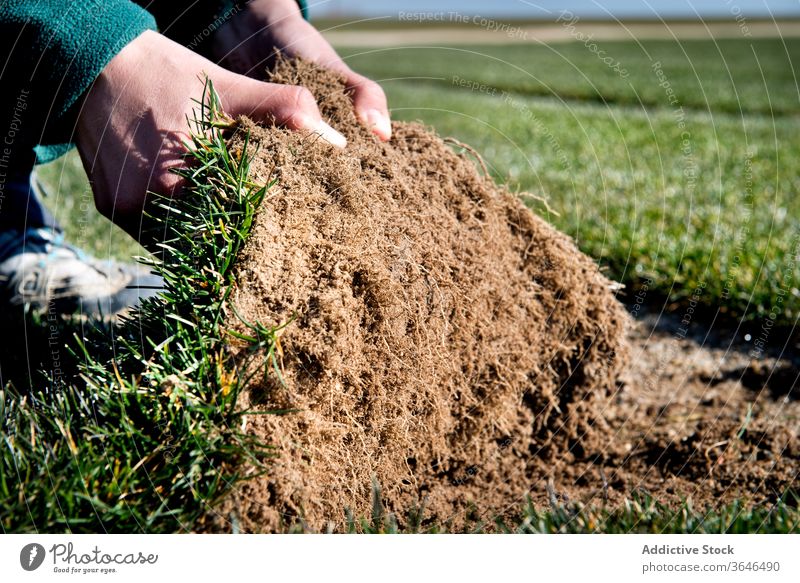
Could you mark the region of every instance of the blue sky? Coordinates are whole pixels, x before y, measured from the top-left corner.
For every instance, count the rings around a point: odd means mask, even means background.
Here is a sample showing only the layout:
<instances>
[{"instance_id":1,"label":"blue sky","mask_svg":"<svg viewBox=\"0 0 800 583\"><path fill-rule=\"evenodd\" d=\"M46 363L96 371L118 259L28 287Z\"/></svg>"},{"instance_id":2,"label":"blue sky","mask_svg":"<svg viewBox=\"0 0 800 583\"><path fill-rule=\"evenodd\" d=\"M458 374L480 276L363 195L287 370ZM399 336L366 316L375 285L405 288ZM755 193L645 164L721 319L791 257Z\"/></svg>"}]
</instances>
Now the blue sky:
<instances>
[{"instance_id":1,"label":"blue sky","mask_svg":"<svg viewBox=\"0 0 800 583\"><path fill-rule=\"evenodd\" d=\"M800 17L800 0L569 0L565 1L545 0L496 0L492 1L464 0L308 0L312 16L356 15L367 16L390 16L396 18L399 12L421 12L456 11L461 13L510 18L533 18L550 19L565 9L583 18L607 18L610 14L618 18L683 18L700 16L706 18L732 17L739 14L752 18L767 17L772 13L776 17Z\"/></svg>"}]
</instances>

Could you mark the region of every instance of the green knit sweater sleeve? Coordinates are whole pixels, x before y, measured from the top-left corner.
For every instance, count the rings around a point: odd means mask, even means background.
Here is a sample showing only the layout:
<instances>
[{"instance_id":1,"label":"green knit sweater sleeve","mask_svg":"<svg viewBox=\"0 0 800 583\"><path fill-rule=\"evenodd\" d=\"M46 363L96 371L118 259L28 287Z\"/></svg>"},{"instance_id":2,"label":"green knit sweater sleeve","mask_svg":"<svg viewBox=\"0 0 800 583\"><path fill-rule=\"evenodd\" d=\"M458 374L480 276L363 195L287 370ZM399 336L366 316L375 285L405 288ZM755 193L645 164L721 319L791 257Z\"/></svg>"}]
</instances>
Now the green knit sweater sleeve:
<instances>
[{"instance_id":1,"label":"green knit sweater sleeve","mask_svg":"<svg viewBox=\"0 0 800 583\"><path fill-rule=\"evenodd\" d=\"M158 25L163 33L201 53L206 38L244 4L227 0L7 0L0 0L0 50L5 57L0 73L0 164L0 177L14 171L23 172L35 162L41 163L53 160L71 148L80 98L110 60L126 45L146 30L156 30ZM305 0L298 0L301 12L307 17Z\"/></svg>"},{"instance_id":2,"label":"green knit sweater sleeve","mask_svg":"<svg viewBox=\"0 0 800 583\"><path fill-rule=\"evenodd\" d=\"M51 161L70 147L80 98L105 66L122 48L145 30L156 28L155 20L148 12L129 0L5 0L0 5L0 50L4 56L4 65L0 73L3 90L0 95L0 149L7 168L24 168L32 162L34 148L40 162Z\"/></svg>"}]
</instances>

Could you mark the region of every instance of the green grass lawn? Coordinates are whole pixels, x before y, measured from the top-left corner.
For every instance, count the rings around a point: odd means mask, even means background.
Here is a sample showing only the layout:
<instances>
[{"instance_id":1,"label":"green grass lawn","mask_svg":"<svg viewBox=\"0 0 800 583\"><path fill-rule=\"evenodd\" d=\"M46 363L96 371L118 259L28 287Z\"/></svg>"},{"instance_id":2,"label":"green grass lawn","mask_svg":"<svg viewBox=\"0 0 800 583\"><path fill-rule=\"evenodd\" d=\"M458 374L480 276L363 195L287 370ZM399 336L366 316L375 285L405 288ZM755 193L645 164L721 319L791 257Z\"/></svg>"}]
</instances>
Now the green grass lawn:
<instances>
[{"instance_id":1,"label":"green grass lawn","mask_svg":"<svg viewBox=\"0 0 800 583\"><path fill-rule=\"evenodd\" d=\"M340 50L352 67L374 79L420 84L432 84L440 87L455 75L475 80L519 95L551 97L608 104L660 107L666 106L665 89L654 73L653 65L658 62L682 105L710 113L732 113L793 114L798 112L798 83L794 66L800 56L800 39L744 39L694 40L596 41L603 58L608 58L608 65L583 43L524 44L439 47L361 48Z\"/></svg>"}]
</instances>

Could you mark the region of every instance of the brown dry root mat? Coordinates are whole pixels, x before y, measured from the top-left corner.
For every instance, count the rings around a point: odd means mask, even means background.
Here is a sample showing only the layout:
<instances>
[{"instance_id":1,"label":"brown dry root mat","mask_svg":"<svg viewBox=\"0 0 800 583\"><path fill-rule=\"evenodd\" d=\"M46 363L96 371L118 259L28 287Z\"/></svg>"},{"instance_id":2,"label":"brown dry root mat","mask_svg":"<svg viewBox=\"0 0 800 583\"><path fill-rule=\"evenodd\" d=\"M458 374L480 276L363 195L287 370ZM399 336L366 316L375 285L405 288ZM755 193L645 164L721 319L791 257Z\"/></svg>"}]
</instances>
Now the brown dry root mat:
<instances>
[{"instance_id":1,"label":"brown dry root mat","mask_svg":"<svg viewBox=\"0 0 800 583\"><path fill-rule=\"evenodd\" d=\"M251 170L255 181L279 180L259 212L251 238L238 260L237 286L231 300L242 318L270 326L290 322L281 337L283 377L257 375L241 406L262 411L296 409L287 415L248 415L246 428L277 449L264 474L240 484L216 512L215 527L228 530L233 519L246 531L276 531L301 522L309 529L342 528L347 508L356 516L369 516L374 480L381 486L384 506L402 522L410 510L423 507L427 521L457 529L471 520L515 515L528 497L545 505L549 497L616 503L640 487L661 498L685 493L705 502L744 496L755 501L773 499L796 473L797 439L769 408L752 413L745 439L736 439L743 416L743 400L723 383L698 400L697 387L688 384L682 393L671 383L642 384L659 350L653 347L628 349L629 316L614 296L614 286L571 241L533 213L516 196L484 175L464 148L455 147L418 123L394 123L392 141L382 144L357 122L341 79L305 63L281 61L270 80L307 86L317 98L324 117L349 140L343 151L311 136L241 121L258 151ZM230 313L226 326L246 332L238 316ZM624 373L628 353L634 354L633 372ZM241 360L246 349L232 346ZM231 145L241 147L242 131Z\"/></svg>"}]
</instances>

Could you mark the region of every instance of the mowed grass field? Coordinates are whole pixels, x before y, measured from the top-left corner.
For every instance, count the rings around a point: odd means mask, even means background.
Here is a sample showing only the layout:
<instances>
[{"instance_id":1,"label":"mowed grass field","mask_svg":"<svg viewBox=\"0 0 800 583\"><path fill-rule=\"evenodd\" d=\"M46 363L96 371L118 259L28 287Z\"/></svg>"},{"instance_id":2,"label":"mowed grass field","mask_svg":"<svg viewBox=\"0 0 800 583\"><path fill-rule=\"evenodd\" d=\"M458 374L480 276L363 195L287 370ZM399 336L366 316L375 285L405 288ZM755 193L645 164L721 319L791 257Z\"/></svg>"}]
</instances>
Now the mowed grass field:
<instances>
[{"instance_id":1,"label":"mowed grass field","mask_svg":"<svg viewBox=\"0 0 800 583\"><path fill-rule=\"evenodd\" d=\"M799 263L800 237L800 93L796 63L800 63L800 39L743 39L671 41L598 41L595 50L580 42L494 46L413 47L361 49L338 48L353 68L383 83L396 120L419 120L476 148L495 176L515 190L527 191L547 201L547 206L533 200L531 206L568 234L616 280L627 285L620 298L680 310L690 300L708 315L731 323L744 322L741 333L762 326L792 328L800 312ZM67 226L68 235L98 255L122 258L140 250L94 211L79 164L73 155L42 170L54 194L51 205Z\"/></svg>"}]
</instances>

